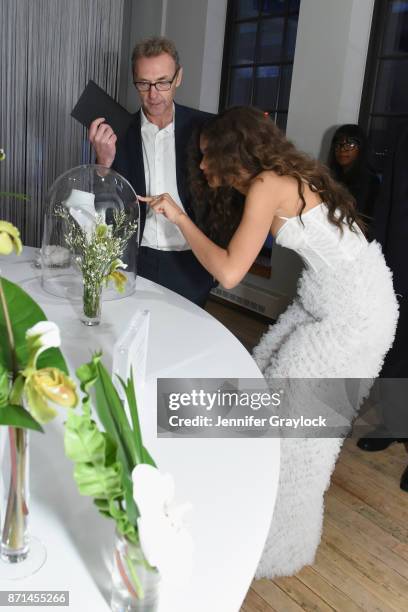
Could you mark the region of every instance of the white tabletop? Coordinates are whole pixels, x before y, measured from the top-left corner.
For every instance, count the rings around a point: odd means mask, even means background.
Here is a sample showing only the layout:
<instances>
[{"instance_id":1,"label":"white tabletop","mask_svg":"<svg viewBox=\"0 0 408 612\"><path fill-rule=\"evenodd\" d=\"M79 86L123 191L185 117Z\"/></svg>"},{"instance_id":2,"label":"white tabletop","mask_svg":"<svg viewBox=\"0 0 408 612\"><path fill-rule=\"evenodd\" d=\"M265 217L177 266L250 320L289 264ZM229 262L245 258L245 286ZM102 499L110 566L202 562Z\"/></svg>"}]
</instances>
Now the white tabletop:
<instances>
[{"instance_id":1,"label":"white tabletop","mask_svg":"<svg viewBox=\"0 0 408 612\"><path fill-rule=\"evenodd\" d=\"M32 266L33 250L26 247L20 257L1 258L2 274L20 285L38 301L48 317L60 326L63 339L62 350L72 370L88 359L93 351L102 347L106 366L111 367L113 345L136 309L150 310L150 325L144 397L139 403L144 441L160 469L174 475L176 486L176 502L192 501L193 509L188 518L195 545L193 577L187 587L178 590L168 587L162 589L159 612L238 612L250 584L263 548L273 512L279 473L279 440L271 438L237 439L192 439L156 438L156 381L157 377L192 378L260 378L261 374L248 352L228 330L206 312L178 295L139 277L135 294L127 298L103 303L101 326L87 329L80 321L72 303L44 292L40 285L40 272ZM111 562L114 526L112 522L98 515L90 499L79 496L72 475L72 464L64 455L62 440L63 414L46 427L46 435L31 434L31 532L46 544L48 559L42 569L32 577L18 582L0 580L0 590L70 590L70 610L77 612L109 610Z\"/></svg>"}]
</instances>

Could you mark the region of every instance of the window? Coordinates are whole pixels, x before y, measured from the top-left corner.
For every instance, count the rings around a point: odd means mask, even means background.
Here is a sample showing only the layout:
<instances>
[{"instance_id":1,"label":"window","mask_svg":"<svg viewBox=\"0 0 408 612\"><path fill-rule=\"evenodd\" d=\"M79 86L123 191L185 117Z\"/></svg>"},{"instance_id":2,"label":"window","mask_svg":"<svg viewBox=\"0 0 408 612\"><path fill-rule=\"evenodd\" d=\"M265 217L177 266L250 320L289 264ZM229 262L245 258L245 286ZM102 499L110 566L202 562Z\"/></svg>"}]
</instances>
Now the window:
<instances>
[{"instance_id":1,"label":"window","mask_svg":"<svg viewBox=\"0 0 408 612\"><path fill-rule=\"evenodd\" d=\"M394 0L376 0L367 63L359 122L369 136L372 153L372 164L379 172L383 171L386 158L393 145L400 124L408 120L408 1Z\"/></svg>"},{"instance_id":2,"label":"window","mask_svg":"<svg viewBox=\"0 0 408 612\"><path fill-rule=\"evenodd\" d=\"M292 71L296 39L300 0L229 0L227 14L223 66L222 89L220 99L220 110L235 105L254 105L268 112L280 127L285 131L287 118Z\"/></svg>"}]
</instances>

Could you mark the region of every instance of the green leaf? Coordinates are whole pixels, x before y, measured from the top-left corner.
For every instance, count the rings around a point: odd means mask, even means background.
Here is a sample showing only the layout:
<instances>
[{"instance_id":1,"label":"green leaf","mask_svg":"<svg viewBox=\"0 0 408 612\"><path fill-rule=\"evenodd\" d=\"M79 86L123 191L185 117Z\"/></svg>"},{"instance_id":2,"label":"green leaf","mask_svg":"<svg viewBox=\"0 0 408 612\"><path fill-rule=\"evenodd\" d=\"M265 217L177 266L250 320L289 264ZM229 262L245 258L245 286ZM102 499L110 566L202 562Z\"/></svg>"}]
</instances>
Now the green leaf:
<instances>
[{"instance_id":1,"label":"green leaf","mask_svg":"<svg viewBox=\"0 0 408 612\"><path fill-rule=\"evenodd\" d=\"M122 472L122 465L117 461L112 461L115 457L117 448L114 441L104 432L99 431L95 422L91 420L87 413L80 415L71 410L65 424L64 440L65 452L70 459L75 462L74 477L81 494L103 499L108 499L119 496L123 497ZM108 510L105 506L102 510Z\"/></svg>"},{"instance_id":2,"label":"green leaf","mask_svg":"<svg viewBox=\"0 0 408 612\"><path fill-rule=\"evenodd\" d=\"M141 430L138 414L137 402L135 392L133 376L133 371L132 369L130 379L125 383L122 378L118 377L126 395L128 406L132 421L133 429L133 437L136 454L136 464L143 463L143 450Z\"/></svg>"},{"instance_id":3,"label":"green leaf","mask_svg":"<svg viewBox=\"0 0 408 612\"><path fill-rule=\"evenodd\" d=\"M100 511L101 510L109 511L109 500L105 499L100 499L96 498L95 500L94 498L94 503Z\"/></svg>"},{"instance_id":4,"label":"green leaf","mask_svg":"<svg viewBox=\"0 0 408 612\"><path fill-rule=\"evenodd\" d=\"M97 508L99 512L99 513L108 518L113 518L110 513L109 510L109 500L105 499L94 499L94 503Z\"/></svg>"},{"instance_id":5,"label":"green leaf","mask_svg":"<svg viewBox=\"0 0 408 612\"><path fill-rule=\"evenodd\" d=\"M125 392L132 421L133 427L133 433L135 441L137 457L136 464L142 463L152 465L153 467L157 467L155 462L146 448L143 444L136 397L134 383L133 371L132 369L130 379L125 383L122 378L118 376L118 378Z\"/></svg>"},{"instance_id":6,"label":"green leaf","mask_svg":"<svg viewBox=\"0 0 408 612\"><path fill-rule=\"evenodd\" d=\"M98 374L96 367L97 362L100 358L101 353L96 353L93 357L92 361L88 363L82 365L76 370L76 374L81 384L81 390L88 395L91 387L95 384Z\"/></svg>"},{"instance_id":7,"label":"green leaf","mask_svg":"<svg viewBox=\"0 0 408 612\"><path fill-rule=\"evenodd\" d=\"M32 417L30 413L21 406L17 405L8 404L0 408L0 426L8 426L24 428L33 430L43 432L41 425Z\"/></svg>"},{"instance_id":8,"label":"green leaf","mask_svg":"<svg viewBox=\"0 0 408 612\"><path fill-rule=\"evenodd\" d=\"M158 467L157 466L155 462L146 448L143 445L143 459L142 463L148 464L154 467Z\"/></svg>"},{"instance_id":9,"label":"green leaf","mask_svg":"<svg viewBox=\"0 0 408 612\"><path fill-rule=\"evenodd\" d=\"M104 497L109 498L118 496L122 494L121 473L121 464L118 462L109 467L99 466L96 468L94 464L76 463L74 470L74 477L81 495L96 497Z\"/></svg>"},{"instance_id":10,"label":"green leaf","mask_svg":"<svg viewBox=\"0 0 408 612\"><path fill-rule=\"evenodd\" d=\"M9 403L8 401L10 388L10 384L9 373L0 362L0 407L4 406Z\"/></svg>"},{"instance_id":11,"label":"green leaf","mask_svg":"<svg viewBox=\"0 0 408 612\"><path fill-rule=\"evenodd\" d=\"M105 465L105 452L106 448L105 437L98 429L95 423L87 416L77 414L72 410L70 410L65 424L64 441L65 452L68 458L77 463L90 463L103 466Z\"/></svg>"},{"instance_id":12,"label":"green leaf","mask_svg":"<svg viewBox=\"0 0 408 612\"><path fill-rule=\"evenodd\" d=\"M12 387L10 391L10 403L17 405L19 405L22 403L22 399L26 378L19 373L13 383Z\"/></svg>"},{"instance_id":13,"label":"green leaf","mask_svg":"<svg viewBox=\"0 0 408 612\"><path fill-rule=\"evenodd\" d=\"M24 368L28 359L28 355L25 336L27 330L40 321L47 320L47 318L42 310L31 296L18 286L4 278L0 279L2 284L11 319L12 326L16 347L17 360L20 370ZM40 355L37 365L38 369L49 367L55 367L68 374L67 366L60 350L56 348L49 348ZM0 346L0 362L8 371L12 371L11 357L8 342L1 341ZM6 328L3 311L0 305L0 338L7 338Z\"/></svg>"},{"instance_id":14,"label":"green leaf","mask_svg":"<svg viewBox=\"0 0 408 612\"><path fill-rule=\"evenodd\" d=\"M97 363L98 379L95 384L96 394L96 409L99 417L106 430L112 435L115 440L118 447L118 458L122 461L125 471L131 472L136 464L136 452L134 436L130 426L121 400L109 374L101 362Z\"/></svg>"},{"instance_id":15,"label":"green leaf","mask_svg":"<svg viewBox=\"0 0 408 612\"><path fill-rule=\"evenodd\" d=\"M123 471L122 478L122 483L124 490L124 494L125 498L127 515L130 523L135 526L137 519L140 515L137 506L134 500L133 493L133 482L131 476L128 472Z\"/></svg>"},{"instance_id":16,"label":"green leaf","mask_svg":"<svg viewBox=\"0 0 408 612\"><path fill-rule=\"evenodd\" d=\"M101 432L105 440L105 465L107 466L112 465L116 461L117 451L117 446L115 441L109 434L105 432Z\"/></svg>"}]
</instances>

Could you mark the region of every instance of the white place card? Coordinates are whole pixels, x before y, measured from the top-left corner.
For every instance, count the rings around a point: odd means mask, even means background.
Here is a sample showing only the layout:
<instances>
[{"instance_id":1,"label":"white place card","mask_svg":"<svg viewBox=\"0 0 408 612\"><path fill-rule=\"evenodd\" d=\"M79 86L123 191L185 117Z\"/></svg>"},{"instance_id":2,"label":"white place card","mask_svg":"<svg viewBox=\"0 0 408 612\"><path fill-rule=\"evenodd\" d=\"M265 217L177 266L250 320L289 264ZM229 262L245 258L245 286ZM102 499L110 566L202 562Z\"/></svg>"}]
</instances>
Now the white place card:
<instances>
[{"instance_id":1,"label":"white place card","mask_svg":"<svg viewBox=\"0 0 408 612\"><path fill-rule=\"evenodd\" d=\"M113 351L113 356L112 377L115 385L121 398L124 399L125 395L117 376L118 374L125 382L129 377L132 368L138 404L142 399L145 380L148 343L148 337L150 318L150 310L136 311L136 312L130 321L129 325L116 342Z\"/></svg>"}]
</instances>

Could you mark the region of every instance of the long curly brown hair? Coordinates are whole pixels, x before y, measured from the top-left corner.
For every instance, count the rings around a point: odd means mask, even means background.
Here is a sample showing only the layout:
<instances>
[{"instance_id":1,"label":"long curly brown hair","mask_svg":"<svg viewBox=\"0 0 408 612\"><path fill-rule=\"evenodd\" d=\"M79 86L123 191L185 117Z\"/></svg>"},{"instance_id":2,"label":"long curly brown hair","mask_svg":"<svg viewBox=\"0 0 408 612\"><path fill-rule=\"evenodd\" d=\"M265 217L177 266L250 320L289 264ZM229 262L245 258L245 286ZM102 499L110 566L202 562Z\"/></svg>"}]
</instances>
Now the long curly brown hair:
<instances>
[{"instance_id":1,"label":"long curly brown hair","mask_svg":"<svg viewBox=\"0 0 408 612\"><path fill-rule=\"evenodd\" d=\"M296 179L301 203L300 216L306 205L304 193L306 183L314 192L319 194L328 209L328 220L343 232L344 222L354 231L357 224L364 232L365 228L355 209L355 201L348 191L333 179L328 168L296 149L275 124L263 111L252 107L233 107L208 121L201 129L201 136L206 140L207 173L217 178L221 186L211 189L199 167L200 163L198 141L200 135L196 135L195 147L190 149L189 178L189 185L198 214L198 223L214 241L221 245L227 244L239 223L243 213L243 199L239 197L232 185L236 185L243 169L250 177L240 182L243 187L248 187L253 179L264 170L271 170L281 176L291 176Z\"/></svg>"}]
</instances>

